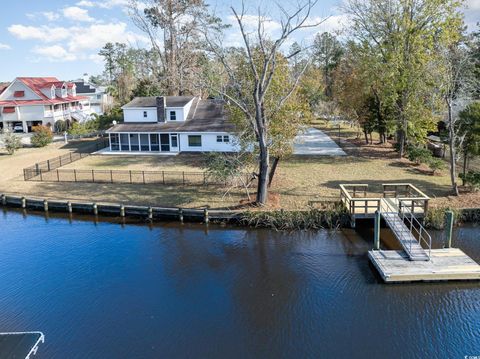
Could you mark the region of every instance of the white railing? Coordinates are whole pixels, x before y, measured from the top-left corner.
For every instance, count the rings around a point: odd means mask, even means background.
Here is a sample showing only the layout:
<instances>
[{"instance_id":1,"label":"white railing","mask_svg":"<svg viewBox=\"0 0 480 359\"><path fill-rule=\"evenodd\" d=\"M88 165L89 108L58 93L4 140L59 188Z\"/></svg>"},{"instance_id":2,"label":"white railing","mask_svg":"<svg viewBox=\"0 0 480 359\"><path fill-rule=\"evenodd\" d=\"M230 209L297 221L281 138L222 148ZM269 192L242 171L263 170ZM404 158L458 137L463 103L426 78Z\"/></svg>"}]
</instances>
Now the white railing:
<instances>
[{"instance_id":1,"label":"white railing","mask_svg":"<svg viewBox=\"0 0 480 359\"><path fill-rule=\"evenodd\" d=\"M418 238L418 241L421 247L423 242L428 250L428 254L429 260L431 257L431 248L432 240L430 235L423 226L414 215L409 208L409 206L405 205L403 200L399 200L399 215L403 222L407 221L407 226L412 234L414 230L417 234Z\"/></svg>"}]
</instances>

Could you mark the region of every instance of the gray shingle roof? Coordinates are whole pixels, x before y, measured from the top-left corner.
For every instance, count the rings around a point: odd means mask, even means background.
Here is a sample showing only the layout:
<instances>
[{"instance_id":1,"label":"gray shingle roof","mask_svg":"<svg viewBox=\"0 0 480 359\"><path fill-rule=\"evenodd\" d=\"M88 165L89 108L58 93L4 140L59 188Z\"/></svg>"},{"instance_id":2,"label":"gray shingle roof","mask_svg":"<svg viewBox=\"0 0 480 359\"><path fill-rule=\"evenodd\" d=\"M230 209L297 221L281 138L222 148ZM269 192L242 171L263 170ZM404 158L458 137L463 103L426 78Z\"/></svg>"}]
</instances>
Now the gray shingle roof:
<instances>
[{"instance_id":1,"label":"gray shingle roof","mask_svg":"<svg viewBox=\"0 0 480 359\"><path fill-rule=\"evenodd\" d=\"M235 125L229 121L225 115L223 103L215 100L200 100L196 98L192 104L186 121L152 122L139 123L139 122L123 123L117 124L106 131L110 133L121 132L235 132Z\"/></svg>"},{"instance_id":2,"label":"gray shingle roof","mask_svg":"<svg viewBox=\"0 0 480 359\"><path fill-rule=\"evenodd\" d=\"M152 96L150 97L137 97L128 103L122 107L156 107L156 96ZM183 107L195 97L191 96L166 96L166 103L167 107Z\"/></svg>"}]
</instances>

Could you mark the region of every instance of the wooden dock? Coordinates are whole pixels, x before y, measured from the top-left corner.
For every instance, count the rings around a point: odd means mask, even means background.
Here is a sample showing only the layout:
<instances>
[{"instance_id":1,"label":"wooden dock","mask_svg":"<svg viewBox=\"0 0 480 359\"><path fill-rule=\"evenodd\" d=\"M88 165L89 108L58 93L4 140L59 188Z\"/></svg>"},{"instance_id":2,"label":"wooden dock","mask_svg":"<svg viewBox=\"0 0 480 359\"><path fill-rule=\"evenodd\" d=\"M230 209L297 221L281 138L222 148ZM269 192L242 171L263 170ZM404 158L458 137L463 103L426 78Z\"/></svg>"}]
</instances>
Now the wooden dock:
<instances>
[{"instance_id":1,"label":"wooden dock","mask_svg":"<svg viewBox=\"0 0 480 359\"><path fill-rule=\"evenodd\" d=\"M427 261L412 261L404 251L400 250L372 250L368 252L369 258L380 274L382 278L386 283L423 281L427 282L434 281L467 280L480 280L480 265L459 249L455 248L447 248L443 249L431 249L431 260Z\"/></svg>"}]
</instances>

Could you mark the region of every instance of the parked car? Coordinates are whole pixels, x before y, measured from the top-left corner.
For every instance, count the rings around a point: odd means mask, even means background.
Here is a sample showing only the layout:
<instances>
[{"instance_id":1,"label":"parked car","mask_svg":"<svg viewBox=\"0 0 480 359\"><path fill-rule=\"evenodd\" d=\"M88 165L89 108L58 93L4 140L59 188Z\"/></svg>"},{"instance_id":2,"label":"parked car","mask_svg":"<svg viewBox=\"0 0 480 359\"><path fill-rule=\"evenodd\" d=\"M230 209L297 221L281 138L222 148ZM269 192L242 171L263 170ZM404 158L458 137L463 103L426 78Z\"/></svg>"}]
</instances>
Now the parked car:
<instances>
[{"instance_id":1,"label":"parked car","mask_svg":"<svg viewBox=\"0 0 480 359\"><path fill-rule=\"evenodd\" d=\"M13 128L13 131L16 132L23 132L23 126L20 124L15 124Z\"/></svg>"}]
</instances>

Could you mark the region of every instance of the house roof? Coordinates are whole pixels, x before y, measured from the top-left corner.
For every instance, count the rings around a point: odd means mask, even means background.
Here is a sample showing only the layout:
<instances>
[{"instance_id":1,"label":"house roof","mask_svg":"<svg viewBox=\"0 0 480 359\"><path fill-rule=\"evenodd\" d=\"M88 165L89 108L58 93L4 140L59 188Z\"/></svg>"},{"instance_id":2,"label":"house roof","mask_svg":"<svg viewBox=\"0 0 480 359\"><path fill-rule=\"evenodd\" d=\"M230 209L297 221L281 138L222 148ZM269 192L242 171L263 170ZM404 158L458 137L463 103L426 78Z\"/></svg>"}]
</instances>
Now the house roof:
<instances>
[{"instance_id":1,"label":"house roof","mask_svg":"<svg viewBox=\"0 0 480 359\"><path fill-rule=\"evenodd\" d=\"M75 81L76 88L76 92L79 93L94 93L96 92L96 88L88 83L83 81Z\"/></svg>"},{"instance_id":2,"label":"house roof","mask_svg":"<svg viewBox=\"0 0 480 359\"><path fill-rule=\"evenodd\" d=\"M11 84L9 83L0 83L0 94Z\"/></svg>"},{"instance_id":3,"label":"house roof","mask_svg":"<svg viewBox=\"0 0 480 359\"><path fill-rule=\"evenodd\" d=\"M229 121L225 114L223 103L215 100L200 100L196 97L188 115L186 121L177 121L140 123L121 123L113 126L106 131L110 133L125 132L235 132L235 125Z\"/></svg>"},{"instance_id":4,"label":"house roof","mask_svg":"<svg viewBox=\"0 0 480 359\"><path fill-rule=\"evenodd\" d=\"M0 101L0 105L19 106L26 105L57 104L83 100L87 99L87 97L78 96L56 97L52 99L46 96L41 90L52 86L61 87L65 84L70 88L74 86L74 84L70 82L64 82L59 80L55 77L17 77L16 80L20 81L33 91L41 99L29 100L8 100Z\"/></svg>"},{"instance_id":5,"label":"house roof","mask_svg":"<svg viewBox=\"0 0 480 359\"><path fill-rule=\"evenodd\" d=\"M157 96L152 96L150 97L137 97L122 107L122 108L126 108L131 107L131 108L146 107L157 107ZM183 107L191 101L195 97L191 96L166 96L166 107Z\"/></svg>"}]
</instances>

